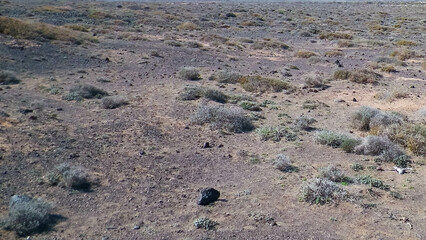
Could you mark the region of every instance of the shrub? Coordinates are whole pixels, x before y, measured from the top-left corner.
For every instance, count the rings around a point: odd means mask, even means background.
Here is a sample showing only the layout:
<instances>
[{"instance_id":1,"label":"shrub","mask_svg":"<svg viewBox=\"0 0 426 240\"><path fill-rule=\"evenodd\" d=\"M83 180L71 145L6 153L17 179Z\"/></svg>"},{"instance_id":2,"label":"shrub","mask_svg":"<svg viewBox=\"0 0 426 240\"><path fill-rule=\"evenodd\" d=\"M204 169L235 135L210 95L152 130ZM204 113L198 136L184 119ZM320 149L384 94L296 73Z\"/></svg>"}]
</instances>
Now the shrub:
<instances>
[{"instance_id":1,"label":"shrub","mask_svg":"<svg viewBox=\"0 0 426 240\"><path fill-rule=\"evenodd\" d=\"M269 49L278 49L284 50L289 49L289 47L288 45L278 41L270 40L268 41L256 41L253 43L252 48L256 50Z\"/></svg>"},{"instance_id":2,"label":"shrub","mask_svg":"<svg viewBox=\"0 0 426 240\"><path fill-rule=\"evenodd\" d=\"M179 74L180 78L181 78L185 80L199 80L201 79L200 75L200 71L198 68L192 67L184 67L180 69Z\"/></svg>"},{"instance_id":3,"label":"shrub","mask_svg":"<svg viewBox=\"0 0 426 240\"><path fill-rule=\"evenodd\" d=\"M26 236L38 231L41 231L50 221L50 217L49 213L52 208L48 203L41 199L28 197L23 195L13 195L10 200L8 217L4 222L4 228L8 230L12 230L16 232L19 236Z\"/></svg>"},{"instance_id":4,"label":"shrub","mask_svg":"<svg viewBox=\"0 0 426 240\"><path fill-rule=\"evenodd\" d=\"M370 123L372 118L380 112L378 109L373 108L366 106L362 106L352 114L352 121L355 127L360 130L366 131L370 130Z\"/></svg>"},{"instance_id":5,"label":"shrub","mask_svg":"<svg viewBox=\"0 0 426 240\"><path fill-rule=\"evenodd\" d=\"M292 172L296 170L296 168L295 167L291 165L291 161L290 161L289 157L283 154L278 154L276 157L274 162L273 165L275 168L283 172Z\"/></svg>"},{"instance_id":6,"label":"shrub","mask_svg":"<svg viewBox=\"0 0 426 240\"><path fill-rule=\"evenodd\" d=\"M344 180L345 180L345 176L343 172L335 166L334 165L330 165L328 166L320 169L320 178L324 178L334 182L340 182Z\"/></svg>"},{"instance_id":7,"label":"shrub","mask_svg":"<svg viewBox=\"0 0 426 240\"><path fill-rule=\"evenodd\" d=\"M317 179L312 179L304 183L301 188L301 200L310 203L323 204L340 200L347 198L347 193L344 189L339 186L334 182L327 179L315 178Z\"/></svg>"},{"instance_id":8,"label":"shrub","mask_svg":"<svg viewBox=\"0 0 426 240\"><path fill-rule=\"evenodd\" d=\"M240 108L233 107L227 108L220 106L201 105L192 117L192 123L201 125L202 124L209 123L211 127L221 129L226 129L227 131L234 132L238 133L252 130L254 127L251 122L249 118L245 116L243 110Z\"/></svg>"},{"instance_id":9,"label":"shrub","mask_svg":"<svg viewBox=\"0 0 426 240\"><path fill-rule=\"evenodd\" d=\"M365 184L370 186L371 187L379 188L380 189L385 190L389 190L390 188L390 186L385 184L384 183L383 181L376 179L370 176L360 176L356 178L356 181L362 184Z\"/></svg>"},{"instance_id":10,"label":"shrub","mask_svg":"<svg viewBox=\"0 0 426 240\"><path fill-rule=\"evenodd\" d=\"M398 157L404 155L403 151L401 150L399 146L391 142L387 137L377 136L368 136L363 139L361 144L355 147L354 151L358 154L363 154L368 155L379 156L382 160L387 161L392 161Z\"/></svg>"},{"instance_id":11,"label":"shrub","mask_svg":"<svg viewBox=\"0 0 426 240\"><path fill-rule=\"evenodd\" d=\"M199 27L195 24L190 22L185 22L183 23L178 26L177 25L177 29L183 31L183 30L190 31L196 30Z\"/></svg>"},{"instance_id":12,"label":"shrub","mask_svg":"<svg viewBox=\"0 0 426 240\"><path fill-rule=\"evenodd\" d=\"M204 97L213 101L221 103L226 103L227 101L228 96L220 91L215 89L206 89L204 93Z\"/></svg>"},{"instance_id":13,"label":"shrub","mask_svg":"<svg viewBox=\"0 0 426 240\"><path fill-rule=\"evenodd\" d=\"M256 131L260 136L262 141L272 140L276 142L280 141L284 136L288 141L293 141L296 139L297 135L293 132L287 128L281 127L264 126L264 127L257 128Z\"/></svg>"},{"instance_id":14,"label":"shrub","mask_svg":"<svg viewBox=\"0 0 426 240\"><path fill-rule=\"evenodd\" d=\"M266 92L271 91L276 92L280 92L283 90L291 90L292 86L287 82L274 78L267 78L259 76L246 76L240 78L239 81L244 90L251 92Z\"/></svg>"},{"instance_id":15,"label":"shrub","mask_svg":"<svg viewBox=\"0 0 426 240\"><path fill-rule=\"evenodd\" d=\"M329 107L329 106L322 102L315 100L307 100L303 102L302 107L304 109L308 109L312 110L316 109L321 106L324 107Z\"/></svg>"},{"instance_id":16,"label":"shrub","mask_svg":"<svg viewBox=\"0 0 426 240\"><path fill-rule=\"evenodd\" d=\"M214 80L221 83L237 83L238 81L241 77L239 74L228 70L222 70L212 74L209 78L209 80Z\"/></svg>"},{"instance_id":17,"label":"shrub","mask_svg":"<svg viewBox=\"0 0 426 240\"><path fill-rule=\"evenodd\" d=\"M50 173L47 176L48 183L51 185L62 185L70 188L79 189L89 189L91 184L90 180L89 175L86 170L80 167L73 166L67 163L64 163L59 165Z\"/></svg>"},{"instance_id":18,"label":"shrub","mask_svg":"<svg viewBox=\"0 0 426 240\"><path fill-rule=\"evenodd\" d=\"M5 85L16 84L20 83L20 81L13 72L9 71L0 71L0 85Z\"/></svg>"},{"instance_id":19,"label":"shrub","mask_svg":"<svg viewBox=\"0 0 426 240\"><path fill-rule=\"evenodd\" d=\"M202 48L203 46L204 45L200 43L195 41L189 41L188 43L187 41L187 46L191 48Z\"/></svg>"},{"instance_id":20,"label":"shrub","mask_svg":"<svg viewBox=\"0 0 426 240\"><path fill-rule=\"evenodd\" d=\"M338 47L342 48L353 47L356 45L351 41L349 40L339 40L337 43Z\"/></svg>"},{"instance_id":21,"label":"shrub","mask_svg":"<svg viewBox=\"0 0 426 240\"><path fill-rule=\"evenodd\" d=\"M248 101L241 101L239 104L239 106L246 110L253 111L260 111L262 110L260 104L256 102Z\"/></svg>"},{"instance_id":22,"label":"shrub","mask_svg":"<svg viewBox=\"0 0 426 240\"><path fill-rule=\"evenodd\" d=\"M333 51L328 51L324 53L324 56L327 57L335 57L344 56L344 55L343 51L339 50L331 50Z\"/></svg>"},{"instance_id":23,"label":"shrub","mask_svg":"<svg viewBox=\"0 0 426 240\"><path fill-rule=\"evenodd\" d=\"M394 124L402 124L404 121L403 117L394 113L391 113L379 111L370 119L370 123L369 126L370 130L376 130L382 127Z\"/></svg>"},{"instance_id":24,"label":"shrub","mask_svg":"<svg viewBox=\"0 0 426 240\"><path fill-rule=\"evenodd\" d=\"M394 66L390 65L385 65L387 66L383 66L381 69L381 71L389 73L397 72L396 68Z\"/></svg>"},{"instance_id":25,"label":"shrub","mask_svg":"<svg viewBox=\"0 0 426 240\"><path fill-rule=\"evenodd\" d=\"M396 58L402 61L408 60L409 59L415 56L415 52L411 50L407 49L398 49L394 51L389 55Z\"/></svg>"},{"instance_id":26,"label":"shrub","mask_svg":"<svg viewBox=\"0 0 426 240\"><path fill-rule=\"evenodd\" d=\"M327 130L322 130L315 133L315 141L321 144L330 146L335 148L340 147L345 151L348 152L352 152L355 146L357 146L360 142L359 140L347 134L339 133L333 131Z\"/></svg>"},{"instance_id":27,"label":"shrub","mask_svg":"<svg viewBox=\"0 0 426 240\"><path fill-rule=\"evenodd\" d=\"M396 45L403 46L416 46L417 44L415 42L407 40L398 40L394 43L396 43Z\"/></svg>"},{"instance_id":28,"label":"shrub","mask_svg":"<svg viewBox=\"0 0 426 240\"><path fill-rule=\"evenodd\" d=\"M351 165L351 169L355 171L360 171L364 169L364 166L362 164L356 163Z\"/></svg>"},{"instance_id":29,"label":"shrub","mask_svg":"<svg viewBox=\"0 0 426 240\"><path fill-rule=\"evenodd\" d=\"M341 39L345 39L349 40L353 38L354 37L349 34L345 33L333 32L321 32L319 36L320 39L335 40Z\"/></svg>"},{"instance_id":30,"label":"shrub","mask_svg":"<svg viewBox=\"0 0 426 240\"><path fill-rule=\"evenodd\" d=\"M204 89L200 87L191 85L187 86L185 86L183 90L179 94L178 99L183 100L195 100L201 98L204 94Z\"/></svg>"},{"instance_id":31,"label":"shrub","mask_svg":"<svg viewBox=\"0 0 426 240\"><path fill-rule=\"evenodd\" d=\"M105 96L108 96L108 93L105 91L91 85L86 84L84 85L79 85L74 87L70 89L69 94L69 96L65 96L65 97L67 101L70 97L71 99L71 100L78 100L82 98L87 99L92 99L96 98L99 99ZM74 99L71 98L76 98Z\"/></svg>"},{"instance_id":32,"label":"shrub","mask_svg":"<svg viewBox=\"0 0 426 240\"><path fill-rule=\"evenodd\" d=\"M365 69L358 69L360 70L355 70L351 72L349 79L349 81L357 83L365 84L370 83L375 83L380 79L383 77L381 75L369 70Z\"/></svg>"},{"instance_id":33,"label":"shrub","mask_svg":"<svg viewBox=\"0 0 426 240\"><path fill-rule=\"evenodd\" d=\"M317 54L313 52L301 50L300 50L296 52L295 57L302 58L311 58L309 57L317 56Z\"/></svg>"},{"instance_id":34,"label":"shrub","mask_svg":"<svg viewBox=\"0 0 426 240\"><path fill-rule=\"evenodd\" d=\"M333 79L338 80L345 80L349 79L349 78L351 74L351 72L347 70L338 70L336 71L335 71L333 75Z\"/></svg>"},{"instance_id":35,"label":"shrub","mask_svg":"<svg viewBox=\"0 0 426 240\"><path fill-rule=\"evenodd\" d=\"M363 84L371 83L375 83L383 77L381 75L369 70L365 69L356 69L351 71L347 70L339 70L335 71L333 75L333 79L338 80L348 80L352 82Z\"/></svg>"},{"instance_id":36,"label":"shrub","mask_svg":"<svg viewBox=\"0 0 426 240\"><path fill-rule=\"evenodd\" d=\"M217 224L216 222L207 218L202 217L195 220L193 224L198 229L202 228L206 230L212 230Z\"/></svg>"},{"instance_id":37,"label":"shrub","mask_svg":"<svg viewBox=\"0 0 426 240\"><path fill-rule=\"evenodd\" d=\"M126 97L122 96L108 96L102 99L102 104L103 108L108 109L114 109L124 105L126 105L128 104L128 100Z\"/></svg>"},{"instance_id":38,"label":"shrub","mask_svg":"<svg viewBox=\"0 0 426 240\"><path fill-rule=\"evenodd\" d=\"M319 76L314 76L310 75L305 77L305 82L303 88L323 88L327 87L326 82Z\"/></svg>"},{"instance_id":39,"label":"shrub","mask_svg":"<svg viewBox=\"0 0 426 240\"><path fill-rule=\"evenodd\" d=\"M293 123L293 127L296 129L301 130L309 130L311 129L311 125L317 121L315 119L310 117L301 116L297 118L296 118Z\"/></svg>"},{"instance_id":40,"label":"shrub","mask_svg":"<svg viewBox=\"0 0 426 240\"><path fill-rule=\"evenodd\" d=\"M29 39L36 39L34 40L42 39L68 41L75 43L80 44L86 41L95 42L99 41L97 39L83 33L73 31L65 28L47 24L41 23L32 22L28 22L13 18L2 16L0 16L0 33L12 36L16 38Z\"/></svg>"},{"instance_id":41,"label":"shrub","mask_svg":"<svg viewBox=\"0 0 426 240\"><path fill-rule=\"evenodd\" d=\"M393 124L379 130L378 134L388 137L391 140L407 148L408 150L417 155L424 156L426 155L426 126L423 124L403 123L405 124Z\"/></svg>"}]
</instances>

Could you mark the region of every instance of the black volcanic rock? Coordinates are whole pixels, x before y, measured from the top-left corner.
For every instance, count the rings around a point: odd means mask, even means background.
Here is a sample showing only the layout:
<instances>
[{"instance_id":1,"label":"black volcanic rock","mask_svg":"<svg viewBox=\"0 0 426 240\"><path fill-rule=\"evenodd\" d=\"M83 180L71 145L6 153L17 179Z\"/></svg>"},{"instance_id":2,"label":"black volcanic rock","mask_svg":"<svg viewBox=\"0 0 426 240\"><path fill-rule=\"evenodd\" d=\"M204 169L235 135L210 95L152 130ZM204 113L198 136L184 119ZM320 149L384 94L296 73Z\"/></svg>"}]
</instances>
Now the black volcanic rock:
<instances>
[{"instance_id":1,"label":"black volcanic rock","mask_svg":"<svg viewBox=\"0 0 426 240\"><path fill-rule=\"evenodd\" d=\"M200 197L197 203L199 204L197 205L207 205L216 201L217 201L220 195L220 192L213 188L206 188L200 191Z\"/></svg>"}]
</instances>

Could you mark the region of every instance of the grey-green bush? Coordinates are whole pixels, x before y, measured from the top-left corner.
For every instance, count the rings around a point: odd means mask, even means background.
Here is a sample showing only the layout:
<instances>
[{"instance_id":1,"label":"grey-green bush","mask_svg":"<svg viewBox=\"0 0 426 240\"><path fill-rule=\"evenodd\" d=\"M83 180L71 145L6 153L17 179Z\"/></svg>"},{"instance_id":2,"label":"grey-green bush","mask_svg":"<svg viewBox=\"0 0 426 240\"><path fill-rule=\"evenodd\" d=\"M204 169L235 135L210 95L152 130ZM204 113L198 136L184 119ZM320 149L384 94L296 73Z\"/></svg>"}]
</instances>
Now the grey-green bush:
<instances>
[{"instance_id":1,"label":"grey-green bush","mask_svg":"<svg viewBox=\"0 0 426 240\"><path fill-rule=\"evenodd\" d=\"M355 153L360 154L378 156L385 161L392 161L398 157L406 155L404 153L398 145L390 141L387 137L377 136L368 136L363 139L361 144L354 148Z\"/></svg>"},{"instance_id":2,"label":"grey-green bush","mask_svg":"<svg viewBox=\"0 0 426 240\"><path fill-rule=\"evenodd\" d=\"M107 92L103 90L93 86L91 85L86 84L82 85L79 85L72 88L70 90L68 95L64 97L64 99L69 100L79 100L83 98L86 99L99 99L103 97L108 96Z\"/></svg>"},{"instance_id":3,"label":"grey-green bush","mask_svg":"<svg viewBox=\"0 0 426 240\"><path fill-rule=\"evenodd\" d=\"M192 81L196 80L200 80L201 78L200 74L200 70L198 68L192 67L184 67L180 69L179 74L180 78L184 80L192 80Z\"/></svg>"},{"instance_id":4,"label":"grey-green bush","mask_svg":"<svg viewBox=\"0 0 426 240\"><path fill-rule=\"evenodd\" d=\"M221 83L237 83L241 76L240 74L227 70L221 70L213 74L209 77L209 80L214 80Z\"/></svg>"},{"instance_id":5,"label":"grey-green bush","mask_svg":"<svg viewBox=\"0 0 426 240\"><path fill-rule=\"evenodd\" d=\"M222 103L226 103L228 98L228 96L222 92L218 90L214 89L206 89L204 92L204 97L207 99L217 102Z\"/></svg>"},{"instance_id":6,"label":"grey-green bush","mask_svg":"<svg viewBox=\"0 0 426 240\"><path fill-rule=\"evenodd\" d=\"M202 228L206 230L211 230L218 224L214 221L209 219L210 218L203 217L195 220L193 224L197 229Z\"/></svg>"},{"instance_id":7,"label":"grey-green bush","mask_svg":"<svg viewBox=\"0 0 426 240\"><path fill-rule=\"evenodd\" d=\"M191 85L187 86L185 86L183 90L179 93L178 99L183 100L196 100L200 98L204 95L204 89L200 87Z\"/></svg>"},{"instance_id":8,"label":"grey-green bush","mask_svg":"<svg viewBox=\"0 0 426 240\"><path fill-rule=\"evenodd\" d=\"M344 180L345 179L345 175L344 172L339 169L335 166L334 165L330 165L328 166L320 169L320 178L324 178L330 180L334 182L340 182Z\"/></svg>"},{"instance_id":9,"label":"grey-green bush","mask_svg":"<svg viewBox=\"0 0 426 240\"><path fill-rule=\"evenodd\" d=\"M245 116L244 112L241 108L233 107L216 106L208 105L201 105L194 114L191 119L192 123L201 125L208 123L212 127L218 129L224 129L228 131L233 132L239 133L252 130L254 127L249 118Z\"/></svg>"},{"instance_id":10,"label":"grey-green bush","mask_svg":"<svg viewBox=\"0 0 426 240\"><path fill-rule=\"evenodd\" d=\"M20 236L26 236L31 234L42 230L49 223L50 219L50 212L52 208L50 204L41 199L28 197L23 195L13 195L10 200L8 217L4 221L3 226L5 229L14 231Z\"/></svg>"},{"instance_id":11,"label":"grey-green bush","mask_svg":"<svg viewBox=\"0 0 426 240\"><path fill-rule=\"evenodd\" d=\"M296 168L293 166L292 165L290 160L289 157L283 154L278 154L275 159L273 163L273 166L277 169L283 172L291 172L295 170Z\"/></svg>"},{"instance_id":12,"label":"grey-green bush","mask_svg":"<svg viewBox=\"0 0 426 240\"><path fill-rule=\"evenodd\" d=\"M9 71L0 71L0 85L5 85L16 84L20 83L20 81L13 72Z\"/></svg>"},{"instance_id":13,"label":"grey-green bush","mask_svg":"<svg viewBox=\"0 0 426 240\"><path fill-rule=\"evenodd\" d=\"M52 172L47 175L47 179L50 185L55 185L62 184L67 187L77 189L86 189L90 187L91 183L90 178L88 173L83 167L73 166L67 163L62 163L55 168Z\"/></svg>"},{"instance_id":14,"label":"grey-green bush","mask_svg":"<svg viewBox=\"0 0 426 240\"><path fill-rule=\"evenodd\" d=\"M294 122L293 121L293 126L295 129L302 130L309 130L311 129L311 125L317 121L315 119L310 117L301 116L297 118L296 118Z\"/></svg>"},{"instance_id":15,"label":"grey-green bush","mask_svg":"<svg viewBox=\"0 0 426 240\"><path fill-rule=\"evenodd\" d=\"M128 100L126 97L117 95L115 96L108 96L103 98L101 102L104 109L114 109L124 105L126 105L128 104Z\"/></svg>"},{"instance_id":16,"label":"grey-green bush","mask_svg":"<svg viewBox=\"0 0 426 240\"><path fill-rule=\"evenodd\" d=\"M327 179L316 178L307 181L302 185L301 190L301 200L309 203L324 204L330 202L334 202L345 199L348 195L346 191L334 182Z\"/></svg>"}]
</instances>

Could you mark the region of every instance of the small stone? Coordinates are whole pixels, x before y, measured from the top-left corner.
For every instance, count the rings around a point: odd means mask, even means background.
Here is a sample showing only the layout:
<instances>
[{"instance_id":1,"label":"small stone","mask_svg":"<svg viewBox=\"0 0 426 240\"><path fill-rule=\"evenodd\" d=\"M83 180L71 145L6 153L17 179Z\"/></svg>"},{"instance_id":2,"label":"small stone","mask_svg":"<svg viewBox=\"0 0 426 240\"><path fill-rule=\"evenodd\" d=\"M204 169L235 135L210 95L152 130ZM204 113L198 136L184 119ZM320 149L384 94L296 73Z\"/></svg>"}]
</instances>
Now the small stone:
<instances>
[{"instance_id":1,"label":"small stone","mask_svg":"<svg viewBox=\"0 0 426 240\"><path fill-rule=\"evenodd\" d=\"M352 99L353 102L357 102L358 100L355 98Z\"/></svg>"},{"instance_id":2,"label":"small stone","mask_svg":"<svg viewBox=\"0 0 426 240\"><path fill-rule=\"evenodd\" d=\"M134 225L133 228L133 230L139 230L140 229L140 225Z\"/></svg>"},{"instance_id":3,"label":"small stone","mask_svg":"<svg viewBox=\"0 0 426 240\"><path fill-rule=\"evenodd\" d=\"M205 142L203 145L203 148L210 148L210 146L209 142Z\"/></svg>"},{"instance_id":4,"label":"small stone","mask_svg":"<svg viewBox=\"0 0 426 240\"><path fill-rule=\"evenodd\" d=\"M205 188L200 191L200 197L198 201L198 205L207 205L214 202L218 200L220 195L220 192L213 188Z\"/></svg>"}]
</instances>

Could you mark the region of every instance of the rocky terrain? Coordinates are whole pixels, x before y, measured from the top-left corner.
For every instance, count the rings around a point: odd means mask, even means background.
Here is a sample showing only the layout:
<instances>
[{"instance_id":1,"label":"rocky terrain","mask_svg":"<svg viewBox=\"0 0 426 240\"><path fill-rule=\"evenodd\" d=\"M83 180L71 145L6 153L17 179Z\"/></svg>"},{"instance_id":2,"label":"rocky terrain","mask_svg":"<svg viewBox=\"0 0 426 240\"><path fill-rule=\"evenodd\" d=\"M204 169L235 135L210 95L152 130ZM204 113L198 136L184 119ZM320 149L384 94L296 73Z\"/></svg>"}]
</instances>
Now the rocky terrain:
<instances>
[{"instance_id":1,"label":"rocky terrain","mask_svg":"<svg viewBox=\"0 0 426 240\"><path fill-rule=\"evenodd\" d=\"M1 222L0 239L72 239L426 239L426 114L425 3L419 3L151 3L86 1L0 0L0 214ZM198 205L201 190L210 187L219 191L221 195L206 204Z\"/></svg>"}]
</instances>

